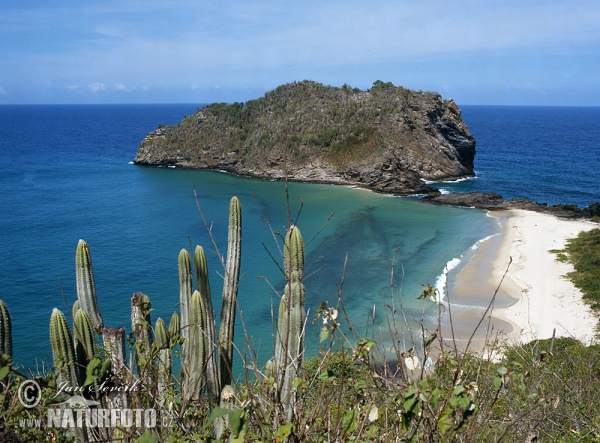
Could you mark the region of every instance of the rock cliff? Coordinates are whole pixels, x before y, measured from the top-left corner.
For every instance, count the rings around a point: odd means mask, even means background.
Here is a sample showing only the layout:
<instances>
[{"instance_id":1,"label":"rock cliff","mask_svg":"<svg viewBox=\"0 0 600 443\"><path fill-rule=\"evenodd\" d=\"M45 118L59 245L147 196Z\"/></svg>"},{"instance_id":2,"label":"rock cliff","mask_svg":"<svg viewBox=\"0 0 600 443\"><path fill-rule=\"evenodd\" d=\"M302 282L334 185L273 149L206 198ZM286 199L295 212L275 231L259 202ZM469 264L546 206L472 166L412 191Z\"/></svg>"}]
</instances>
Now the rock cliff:
<instances>
[{"instance_id":1,"label":"rock cliff","mask_svg":"<svg viewBox=\"0 0 600 443\"><path fill-rule=\"evenodd\" d=\"M354 184L377 191L405 195L421 193L433 194L438 191L426 185L424 180L449 180L472 176L476 142L463 121L460 110L452 100L444 100L436 93L411 91L388 83L376 82L371 90L363 91L346 86L338 88L304 80L280 86L263 97L246 103L212 104L171 127L162 127L147 135L140 145L134 163L144 165L223 170L240 175L271 179L281 179L287 176L291 180L322 183Z\"/></svg>"}]
</instances>

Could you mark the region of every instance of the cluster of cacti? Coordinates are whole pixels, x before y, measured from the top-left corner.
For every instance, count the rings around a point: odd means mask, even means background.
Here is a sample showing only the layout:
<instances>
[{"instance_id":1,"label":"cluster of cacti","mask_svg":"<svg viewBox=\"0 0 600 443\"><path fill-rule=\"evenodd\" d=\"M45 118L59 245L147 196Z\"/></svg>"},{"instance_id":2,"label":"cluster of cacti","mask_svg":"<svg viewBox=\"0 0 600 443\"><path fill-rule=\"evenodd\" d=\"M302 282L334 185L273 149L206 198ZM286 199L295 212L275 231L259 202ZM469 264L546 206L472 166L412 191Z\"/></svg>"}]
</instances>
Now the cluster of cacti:
<instances>
[{"instance_id":1,"label":"cluster of cacti","mask_svg":"<svg viewBox=\"0 0 600 443\"><path fill-rule=\"evenodd\" d=\"M218 337L212 302L206 256L202 247L197 246L194 253L194 265L197 288L194 292L191 258L187 250L181 250L178 259L180 290L179 298L180 314L174 312L168 325L159 317L152 329L150 319L151 302L148 296L138 292L133 295L131 304L132 336L135 341L135 355L139 376L145 377L155 374L159 402L170 388L173 363L172 349L181 342L182 397L187 401L197 401L206 389L210 407L232 407L227 401L232 400L232 369L234 330L241 257L241 205L236 196L230 201L228 240L222 298L221 316ZM76 257L77 300L73 306L73 336L63 313L56 308L52 313L50 324L50 335L55 368L59 382L67 381L73 386L82 386L86 380L86 368L96 354L95 333L101 334L106 355L110 361L113 374L128 374L125 350L125 328L106 328L99 312L90 252L86 241L80 240L77 246ZM284 248L284 265L286 284L279 309L274 359L270 363L271 372L277 379L277 395L289 421L293 413L295 395L291 382L298 377L304 351L304 331L306 316L304 308L305 291L303 282L304 246L299 228L292 226L286 236ZM0 300L0 354L11 354L10 317L5 304ZM110 407L126 407L127 400L122 395L107 399ZM214 421L218 437L223 430L226 420L219 418Z\"/></svg>"},{"instance_id":2,"label":"cluster of cacti","mask_svg":"<svg viewBox=\"0 0 600 443\"><path fill-rule=\"evenodd\" d=\"M181 335L184 340L182 347L182 372L185 380L190 381L184 385L186 392L185 399L197 399L206 384L210 406L217 406L220 396L221 387L231 383L233 350L234 329L241 255L241 207L238 197L233 197L230 202L229 215L228 245L223 288L221 317L218 341L215 345L216 329L212 304L206 257L202 247L197 246L194 255L194 267L199 291L193 292L192 268L190 256L186 249L181 250L178 260L180 291Z\"/></svg>"},{"instance_id":3,"label":"cluster of cacti","mask_svg":"<svg viewBox=\"0 0 600 443\"><path fill-rule=\"evenodd\" d=\"M12 358L12 332L11 319L9 311L4 301L0 300L0 355L6 354Z\"/></svg>"},{"instance_id":4,"label":"cluster of cacti","mask_svg":"<svg viewBox=\"0 0 600 443\"><path fill-rule=\"evenodd\" d=\"M295 400L295 393L292 389L292 381L299 376L304 350L304 342L306 314L304 307L305 289L303 282L304 246L300 230L292 225L286 236L284 247L284 269L287 281L280 304L278 315L274 366L278 376L279 399L284 408L287 420L291 422Z\"/></svg>"}]
</instances>

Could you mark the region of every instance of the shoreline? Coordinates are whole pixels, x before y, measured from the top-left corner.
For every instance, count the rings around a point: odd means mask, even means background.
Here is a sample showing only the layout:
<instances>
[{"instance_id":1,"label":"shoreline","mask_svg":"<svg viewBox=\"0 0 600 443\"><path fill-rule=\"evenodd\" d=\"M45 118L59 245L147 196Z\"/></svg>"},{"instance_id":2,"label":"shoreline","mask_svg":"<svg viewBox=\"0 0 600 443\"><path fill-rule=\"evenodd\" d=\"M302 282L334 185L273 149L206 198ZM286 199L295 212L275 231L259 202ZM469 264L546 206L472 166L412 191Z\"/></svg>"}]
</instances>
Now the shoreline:
<instances>
[{"instance_id":1,"label":"shoreline","mask_svg":"<svg viewBox=\"0 0 600 443\"><path fill-rule=\"evenodd\" d=\"M575 237L581 232L597 228L597 224L585 221L564 220L548 214L518 209L504 211L494 211L487 214L499 218L502 228L501 235L489 238L479 244L479 248L464 267L455 275L449 287L454 333L457 343L466 343L497 290L490 317L485 319L475 334L469 349L483 351L486 341L512 345L525 343L537 339L551 338L555 328L557 337L573 337L586 344L592 343L599 320L582 298L582 294L564 275L573 270L572 264L559 262L550 250L564 248L567 239ZM446 342L451 343L452 332L448 320L442 327ZM505 272L504 280L498 288Z\"/></svg>"}]
</instances>

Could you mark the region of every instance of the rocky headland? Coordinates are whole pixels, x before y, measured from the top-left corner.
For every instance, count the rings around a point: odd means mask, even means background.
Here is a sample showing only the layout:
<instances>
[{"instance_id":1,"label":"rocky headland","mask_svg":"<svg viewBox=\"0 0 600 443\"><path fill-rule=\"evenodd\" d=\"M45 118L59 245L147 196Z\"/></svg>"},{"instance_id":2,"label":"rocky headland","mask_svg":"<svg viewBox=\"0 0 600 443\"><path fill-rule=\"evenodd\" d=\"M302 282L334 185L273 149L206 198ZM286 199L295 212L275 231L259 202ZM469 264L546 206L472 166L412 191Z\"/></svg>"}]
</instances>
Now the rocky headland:
<instances>
[{"instance_id":1,"label":"rocky headland","mask_svg":"<svg viewBox=\"0 0 600 443\"><path fill-rule=\"evenodd\" d=\"M548 205L545 203L539 203L525 198L513 199L504 199L500 194L488 193L472 192L474 193L456 193L432 195L425 196L421 200L425 202L438 205L468 207L474 207L479 209L492 210L502 210L519 209L548 214L567 219L586 219L594 217L600 217L600 202L594 203L583 209L580 208L576 205L567 205L563 204L553 205Z\"/></svg>"},{"instance_id":2,"label":"rocky headland","mask_svg":"<svg viewBox=\"0 0 600 443\"><path fill-rule=\"evenodd\" d=\"M437 194L437 190L427 185L425 181L451 180L474 176L473 165L476 142L463 120L460 110L452 100L443 100L438 93L413 91L377 80L371 89L364 91L345 85L341 88L327 86L311 81L303 81L280 86L261 98L243 103L209 105L175 125L160 127L146 136L139 146L134 163L144 165L223 170L234 174L272 180L287 178L296 181L356 185L376 191L400 195Z\"/></svg>"}]
</instances>

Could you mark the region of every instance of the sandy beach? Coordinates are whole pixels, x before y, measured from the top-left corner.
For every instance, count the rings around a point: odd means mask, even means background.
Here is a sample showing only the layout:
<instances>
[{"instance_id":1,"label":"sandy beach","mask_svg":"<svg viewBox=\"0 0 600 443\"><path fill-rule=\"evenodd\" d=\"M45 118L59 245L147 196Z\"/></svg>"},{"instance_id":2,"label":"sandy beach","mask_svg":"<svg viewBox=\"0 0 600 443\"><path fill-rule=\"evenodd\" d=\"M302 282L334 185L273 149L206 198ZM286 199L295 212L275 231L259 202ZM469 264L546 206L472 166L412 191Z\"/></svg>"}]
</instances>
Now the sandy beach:
<instances>
[{"instance_id":1,"label":"sandy beach","mask_svg":"<svg viewBox=\"0 0 600 443\"><path fill-rule=\"evenodd\" d=\"M590 222L563 220L553 216L522 210L491 212L489 216L498 217L503 226L502 234L487 240L481 244L478 251L456 276L449 297L452 310L454 337L460 348L464 348L472 334L475 326L485 311L504 274L506 274L494 300L491 318L487 316L468 347L479 351L484 345L486 336L510 344L522 343L537 339L551 338L555 328L557 336L573 337L587 344L593 340L598 319L583 301L580 292L564 275L573 270L572 265L559 262L550 250L563 248L567 239L576 237L579 232L591 230L599 225ZM445 341L451 340L452 332L447 323L444 329Z\"/></svg>"}]
</instances>

